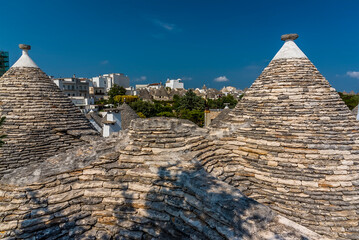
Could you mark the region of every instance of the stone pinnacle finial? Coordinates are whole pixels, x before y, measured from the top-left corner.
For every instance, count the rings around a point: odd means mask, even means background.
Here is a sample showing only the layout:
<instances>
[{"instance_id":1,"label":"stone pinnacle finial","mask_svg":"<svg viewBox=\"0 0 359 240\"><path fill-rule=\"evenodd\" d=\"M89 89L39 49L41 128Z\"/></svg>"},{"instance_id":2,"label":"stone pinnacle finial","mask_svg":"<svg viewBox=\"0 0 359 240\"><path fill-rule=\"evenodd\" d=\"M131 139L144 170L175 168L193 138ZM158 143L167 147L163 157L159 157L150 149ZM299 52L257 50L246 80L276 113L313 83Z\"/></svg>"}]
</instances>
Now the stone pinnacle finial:
<instances>
[{"instance_id":1,"label":"stone pinnacle finial","mask_svg":"<svg viewBox=\"0 0 359 240\"><path fill-rule=\"evenodd\" d=\"M281 36L281 40L285 41L282 47L277 53L274 57L273 60L281 59L300 58L307 58L305 54L300 50L294 41L294 40L298 38L298 34L286 34Z\"/></svg>"},{"instance_id":2,"label":"stone pinnacle finial","mask_svg":"<svg viewBox=\"0 0 359 240\"><path fill-rule=\"evenodd\" d=\"M31 46L29 45L23 44L19 44L19 48L23 50L31 50Z\"/></svg>"},{"instance_id":3,"label":"stone pinnacle finial","mask_svg":"<svg viewBox=\"0 0 359 240\"><path fill-rule=\"evenodd\" d=\"M298 34L285 34L281 36L281 40L284 41L293 40L293 41L297 39L299 37Z\"/></svg>"},{"instance_id":4,"label":"stone pinnacle finial","mask_svg":"<svg viewBox=\"0 0 359 240\"><path fill-rule=\"evenodd\" d=\"M19 44L19 48L22 49L22 55L12 67L31 67L38 68L38 67L35 63L30 57L28 54L28 50L32 49L30 45L23 44Z\"/></svg>"}]
</instances>

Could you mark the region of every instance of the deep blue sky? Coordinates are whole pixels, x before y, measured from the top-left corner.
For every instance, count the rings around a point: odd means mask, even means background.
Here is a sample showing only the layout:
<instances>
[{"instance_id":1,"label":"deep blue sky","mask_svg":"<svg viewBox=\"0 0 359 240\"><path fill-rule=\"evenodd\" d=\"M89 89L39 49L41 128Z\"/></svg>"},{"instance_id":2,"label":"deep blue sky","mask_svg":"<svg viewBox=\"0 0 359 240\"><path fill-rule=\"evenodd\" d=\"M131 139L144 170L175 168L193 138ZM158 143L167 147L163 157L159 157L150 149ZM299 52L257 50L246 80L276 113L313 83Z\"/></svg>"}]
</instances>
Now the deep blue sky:
<instances>
[{"instance_id":1,"label":"deep blue sky","mask_svg":"<svg viewBox=\"0 0 359 240\"><path fill-rule=\"evenodd\" d=\"M228 0L217 1L175 0L103 0L99 1L89 0L60 0L33 1L5 0L0 3L1 12L0 49L10 51L10 63L13 64L21 54L18 48L19 42L32 45L30 56L47 74L57 77L68 77L73 75L89 77L112 72L123 72L131 78L131 85L164 81L168 78L184 78L185 88L206 86L219 88L230 85L241 88L249 87L284 43L279 39L281 35L287 33L299 33L297 44L333 86L340 91L359 91L359 1L323 1L301 0L250 1ZM213 80L224 75L228 82L217 82Z\"/></svg>"}]
</instances>

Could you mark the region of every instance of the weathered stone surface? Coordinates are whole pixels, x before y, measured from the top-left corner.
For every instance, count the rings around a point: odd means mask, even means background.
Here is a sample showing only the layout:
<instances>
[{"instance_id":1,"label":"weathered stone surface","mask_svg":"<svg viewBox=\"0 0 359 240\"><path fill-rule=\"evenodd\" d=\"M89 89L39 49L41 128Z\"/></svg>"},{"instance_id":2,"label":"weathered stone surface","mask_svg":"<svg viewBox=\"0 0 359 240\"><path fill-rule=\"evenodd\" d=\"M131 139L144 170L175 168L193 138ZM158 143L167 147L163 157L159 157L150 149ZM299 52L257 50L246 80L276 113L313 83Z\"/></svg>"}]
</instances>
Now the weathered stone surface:
<instances>
[{"instance_id":1,"label":"weathered stone surface","mask_svg":"<svg viewBox=\"0 0 359 240\"><path fill-rule=\"evenodd\" d=\"M96 135L96 132L92 129L91 125L79 110L71 101L56 85L47 75L38 68L30 67L18 67L10 68L0 79L0 116L5 116L6 120L1 130L1 134L6 134L5 143L0 149L0 177L5 174L19 167L35 162L40 162L47 158L56 154L61 151L65 151L81 144L85 142L80 137L87 135ZM70 131L80 131L76 136L72 135ZM29 45L21 45L24 49L28 49Z\"/></svg>"},{"instance_id":2,"label":"weathered stone surface","mask_svg":"<svg viewBox=\"0 0 359 240\"><path fill-rule=\"evenodd\" d=\"M270 233L274 236L279 237L291 233L299 239L313 233L313 240L322 238L304 227L307 232L281 224L270 209L246 197L237 189L209 175L195 158L208 150L200 145L207 146L209 141L201 137L206 131L187 121L172 119L139 119L132 122L128 132L130 145L124 145L120 141L112 147L112 151L118 151L121 155L115 158L106 151L99 152L103 145L94 142L90 147L92 151L88 152L93 160L89 161L86 154L82 154L70 161L65 160L71 157L67 154L59 154L54 162L52 157L40 164L40 168L50 163L54 169L50 175L43 171L38 173L35 182L32 174L24 174L35 166L29 166L16 170L21 177L10 178L11 174L4 176L0 183L0 187L6 191L1 194L0 204L4 210L13 212L11 216L0 220L6 234L22 238L28 238L35 236L73 238L89 238L150 239L154 238L171 239L186 238L207 239L233 239L237 238L250 239ZM161 140L154 143L157 151L149 152L145 143L143 147L137 144L150 137ZM184 144L173 148L169 151L161 151L166 148L166 141L172 142L178 133ZM7 204L8 200L30 198L32 204L19 210L19 204ZM65 174L62 167L65 162L68 166ZM115 175L115 169L121 169L121 174ZM228 151L217 151L218 154L228 154ZM32 187L42 183L47 183L38 188ZM5 183L15 187L1 187ZM83 152L87 146L78 147ZM131 148L132 144L136 144L137 148ZM190 148L196 146L197 151ZM18 193L17 188L23 191ZM283 227L278 230L278 225ZM20 217L26 215L25 219Z\"/></svg>"},{"instance_id":3,"label":"weathered stone surface","mask_svg":"<svg viewBox=\"0 0 359 240\"><path fill-rule=\"evenodd\" d=\"M42 238L49 239L299 239L326 239L321 234L338 239L355 239L358 232L358 205L359 167L357 163L359 126L336 94L307 58L283 58L272 61L248 91L237 107L210 129L202 129L187 120L165 118L139 119L132 121L128 129L113 138L96 141L85 136L88 132L81 118L65 111L59 114L61 124L50 123L50 128L38 107L44 107L49 115L54 114L68 104L54 90L51 97L45 94L35 99L28 94L24 83L31 80L35 91L50 89L47 77L39 70L21 69L17 72L9 71L0 87L0 92L9 101L0 112L9 114L9 121L16 124L8 125L6 129L17 134L14 144L27 145L16 155L5 149L3 157L16 156L15 165L0 168L4 175L0 181L0 237L20 239ZM15 103L16 97L35 102L34 107L23 105L34 114L25 116L10 110L10 104ZM25 132L34 125L44 133ZM56 109L48 109L48 105L59 100L63 105L54 105ZM13 92L14 96L7 95L6 91L1 92L2 85ZM69 149L76 145L82 145L66 152L58 151ZM32 137L37 139L36 144L30 145ZM246 197L241 191L253 198ZM272 209L260 203L268 204ZM51 134L45 134L50 129Z\"/></svg>"},{"instance_id":4,"label":"weathered stone surface","mask_svg":"<svg viewBox=\"0 0 359 240\"><path fill-rule=\"evenodd\" d=\"M359 222L359 213L341 212L346 205L358 209L357 187L356 183L359 179L359 169L356 161L359 157L358 147L359 139L359 124L335 90L306 57L283 58L273 59L247 91L234 110L228 113L225 119L211 129L211 136L216 142L216 147L223 150L216 151L214 156L199 158L205 169L219 179L239 188L248 196L262 203L267 204L273 209L294 221L308 227L317 232L339 239L345 234L353 232L349 228L352 218ZM298 36L290 35L284 35L282 40L293 40ZM332 228L334 224L344 228ZM232 154L225 153L228 149ZM223 133L219 139L219 132ZM336 216L346 214L340 218Z\"/></svg>"}]
</instances>

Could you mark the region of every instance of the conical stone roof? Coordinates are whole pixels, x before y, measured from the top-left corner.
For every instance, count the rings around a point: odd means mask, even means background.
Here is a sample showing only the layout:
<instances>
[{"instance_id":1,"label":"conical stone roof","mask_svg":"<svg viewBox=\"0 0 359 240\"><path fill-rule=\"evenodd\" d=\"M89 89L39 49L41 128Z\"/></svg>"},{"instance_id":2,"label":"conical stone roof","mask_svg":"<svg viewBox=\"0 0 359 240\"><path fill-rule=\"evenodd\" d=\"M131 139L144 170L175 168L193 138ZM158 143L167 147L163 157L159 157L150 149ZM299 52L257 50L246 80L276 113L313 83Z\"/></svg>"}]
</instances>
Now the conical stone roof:
<instances>
[{"instance_id":1,"label":"conical stone roof","mask_svg":"<svg viewBox=\"0 0 359 240\"><path fill-rule=\"evenodd\" d=\"M124 103L120 106L121 114L121 126L122 130L124 130L128 129L132 120L135 119L139 118L139 116L137 114L128 104Z\"/></svg>"},{"instance_id":2,"label":"conical stone roof","mask_svg":"<svg viewBox=\"0 0 359 240\"><path fill-rule=\"evenodd\" d=\"M228 119L229 112L232 110L228 108L223 109L214 119L213 119L209 125L211 127L216 127L216 126L221 124L221 122L226 121L227 117Z\"/></svg>"},{"instance_id":3,"label":"conical stone roof","mask_svg":"<svg viewBox=\"0 0 359 240\"><path fill-rule=\"evenodd\" d=\"M222 140L223 148L232 152L234 157L230 160L220 161L214 166L208 166L208 169L217 169L215 175L241 188L246 195L267 204L277 211L298 223L305 225L317 232L339 239L356 239L359 235L359 143L359 125L352 113L340 98L336 91L298 47L290 36L286 41L281 49L248 90L243 98L229 115L226 123L221 124L228 129L236 129L226 138Z\"/></svg>"},{"instance_id":4,"label":"conical stone roof","mask_svg":"<svg viewBox=\"0 0 359 240\"><path fill-rule=\"evenodd\" d=\"M82 140L80 136L88 134L95 134L95 132L86 118L67 96L65 96L52 80L32 61L27 52L31 46L21 44L20 46L23 50L23 55L0 79L0 116L5 116L6 120L0 132L7 135L5 139L6 143L0 149L0 176L18 167L26 165L32 162L37 162L54 155L58 152L68 149L75 145L81 144Z\"/></svg>"}]
</instances>

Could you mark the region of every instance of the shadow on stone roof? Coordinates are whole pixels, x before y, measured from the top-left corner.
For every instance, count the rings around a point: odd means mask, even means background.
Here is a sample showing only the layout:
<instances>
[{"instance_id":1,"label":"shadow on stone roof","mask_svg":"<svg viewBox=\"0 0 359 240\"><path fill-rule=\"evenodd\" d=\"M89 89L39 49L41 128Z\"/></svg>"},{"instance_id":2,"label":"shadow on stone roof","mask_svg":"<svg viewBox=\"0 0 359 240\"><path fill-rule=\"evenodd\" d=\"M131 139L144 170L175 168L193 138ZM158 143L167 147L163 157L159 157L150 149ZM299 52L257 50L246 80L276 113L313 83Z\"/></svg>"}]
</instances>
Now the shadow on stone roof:
<instances>
[{"instance_id":1,"label":"shadow on stone roof","mask_svg":"<svg viewBox=\"0 0 359 240\"><path fill-rule=\"evenodd\" d=\"M132 122L130 129L118 137L81 147L72 153L64 153L49 159L40 166L30 166L15 170L16 174L9 174L1 179L1 195L0 206L2 219L0 237L29 238L33 236L46 239L66 238L99 239L121 238L130 239L253 239L320 239L318 235L276 214L266 206L246 197L237 189L209 175L195 158L208 152L209 143L202 135L205 130L186 120L155 118L153 119L138 119ZM53 166L52 171L48 171L46 166Z\"/></svg>"}]
</instances>

